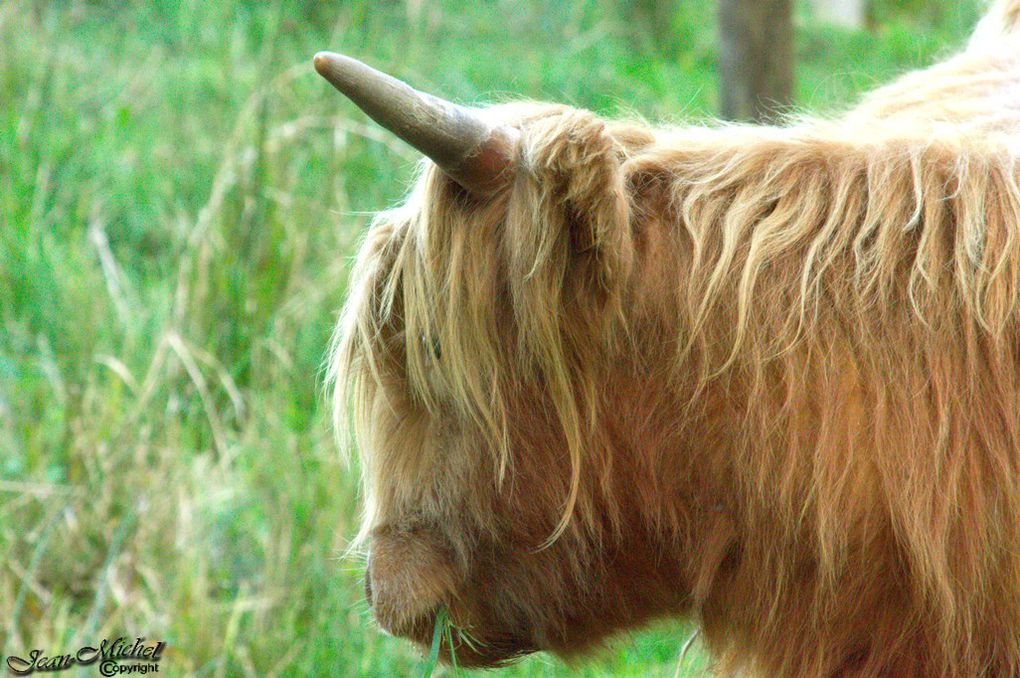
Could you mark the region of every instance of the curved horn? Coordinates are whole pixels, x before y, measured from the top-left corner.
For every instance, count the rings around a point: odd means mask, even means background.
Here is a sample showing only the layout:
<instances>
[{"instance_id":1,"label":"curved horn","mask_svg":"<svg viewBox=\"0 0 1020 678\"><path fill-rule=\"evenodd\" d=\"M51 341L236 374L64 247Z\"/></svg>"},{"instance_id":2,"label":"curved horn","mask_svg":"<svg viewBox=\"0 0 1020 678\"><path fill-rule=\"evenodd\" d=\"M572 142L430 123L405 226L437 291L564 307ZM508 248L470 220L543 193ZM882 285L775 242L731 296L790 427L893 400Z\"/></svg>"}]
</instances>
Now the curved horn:
<instances>
[{"instance_id":1,"label":"curved horn","mask_svg":"<svg viewBox=\"0 0 1020 678\"><path fill-rule=\"evenodd\" d=\"M470 193L480 196L490 195L505 185L519 134L514 128L491 125L471 110L416 90L405 83L344 55L321 51L313 58L317 72L379 124L433 160L447 175Z\"/></svg>"}]
</instances>

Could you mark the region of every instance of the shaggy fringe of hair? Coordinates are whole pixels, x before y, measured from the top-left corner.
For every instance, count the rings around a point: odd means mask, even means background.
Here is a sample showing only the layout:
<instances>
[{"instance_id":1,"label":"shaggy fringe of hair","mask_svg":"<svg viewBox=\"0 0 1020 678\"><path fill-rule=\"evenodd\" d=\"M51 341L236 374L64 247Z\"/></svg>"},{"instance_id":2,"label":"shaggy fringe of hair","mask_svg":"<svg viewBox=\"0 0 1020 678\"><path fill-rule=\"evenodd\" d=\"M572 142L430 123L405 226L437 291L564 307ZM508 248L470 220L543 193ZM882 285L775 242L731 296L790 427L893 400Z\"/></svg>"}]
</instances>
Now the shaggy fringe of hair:
<instances>
[{"instance_id":1,"label":"shaggy fringe of hair","mask_svg":"<svg viewBox=\"0 0 1020 678\"><path fill-rule=\"evenodd\" d=\"M425 163L412 195L402 207L378 215L352 277L351 292L336 333L329 372L335 380L334 417L338 430L348 435L347 414L353 401L354 430L362 449L371 449L374 434L392 435L391 420L380 426L377 397L392 397L381 385L392 381L386 374L401 373L412 409L429 416L446 415L482 432L500 487L512 473L510 402L523 384L539 380L546 386L569 451L572 473L561 518L546 545L565 531L578 503L584 441L597 423L598 379L591 372L592 354L571 349L592 335L603 337L607 351L621 338L611 328L624 329L619 280L628 277L632 258L624 229L629 215L615 142L604 133L604 124L586 112L560 107L515 104L494 111L527 128L513 190L483 206L467 196L431 164ZM581 236L598 270L568 281L577 271L572 261L579 244L571 241L577 219L583 219L587 232ZM380 485L366 487L370 504L358 543L380 519L378 495L388 490ZM562 130L583 131L587 125L595 142L579 147ZM512 315L501 318L496 312L495 298L511 299ZM370 455L363 455L367 479L382 479ZM577 301L583 287L585 298L596 288L599 303L581 306ZM424 497L397 499L398 505L411 505ZM578 204L577 211L563 211L563 204ZM392 412L406 411L390 402ZM516 341L506 341L511 327ZM442 491L432 498L441 503Z\"/></svg>"},{"instance_id":2,"label":"shaggy fringe of hair","mask_svg":"<svg viewBox=\"0 0 1020 678\"><path fill-rule=\"evenodd\" d=\"M879 90L839 121L800 119L783 128L729 126L660 130L629 123L605 123L582 111L530 104L494 110L522 127L525 139L512 189L488 204L475 203L428 165L405 206L378 216L358 262L332 354L335 421L345 431L350 405L361 450L373 450L378 435L393 449L431 431L429 421L454 420L483 434L486 445L452 453L459 476L416 482L434 458L363 454L368 504L362 535L405 509L445 516L466 511L478 526L491 525L490 505L454 503L455 491L488 476L513 482L513 400L525 383L544 383L569 451L572 473L552 541L574 521L591 528L596 505L620 512L601 479L612 460L597 438L602 366L629 349L643 327L631 309L643 284L633 261L642 221L653 208L679 253L674 282L660 296L659 317L675 310L676 345L662 351L676 384L688 384L692 414L706 393L731 392L739 414L729 463L735 484L732 510L748 570L734 575L761 616L717 646L724 668L737 669L749 648L773 648L758 670L816 676L834 669L847 638L833 637L810 649L798 645L784 601L810 600L800 624L824 624L884 574L905 586L900 620L876 619L888 642L868 656L862 672L886 670L907 644L920 643L940 653L930 661L946 675L1020 674L1020 419L1020 327L1020 185L1018 181L1018 50L995 38L1017 23L1018 2L1001 2L982 24L968 52ZM856 572L852 563L868 556L897 570ZM684 530L677 517L656 514L647 520L665 530ZM804 556L814 560L812 581L804 591ZM492 453L484 470L477 457L483 448Z\"/></svg>"}]
</instances>

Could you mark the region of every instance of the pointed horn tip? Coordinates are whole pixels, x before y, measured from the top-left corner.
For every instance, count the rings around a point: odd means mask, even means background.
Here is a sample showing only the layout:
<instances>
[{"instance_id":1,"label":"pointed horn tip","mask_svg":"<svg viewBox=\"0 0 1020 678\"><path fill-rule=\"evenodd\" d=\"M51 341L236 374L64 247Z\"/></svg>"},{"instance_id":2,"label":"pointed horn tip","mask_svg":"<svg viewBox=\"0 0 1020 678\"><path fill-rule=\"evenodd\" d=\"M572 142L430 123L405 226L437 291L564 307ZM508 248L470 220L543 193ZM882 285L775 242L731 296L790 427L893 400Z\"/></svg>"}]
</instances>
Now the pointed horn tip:
<instances>
[{"instance_id":1,"label":"pointed horn tip","mask_svg":"<svg viewBox=\"0 0 1020 678\"><path fill-rule=\"evenodd\" d=\"M487 196L506 184L504 172L509 166L519 134L515 128L502 126L493 127L470 110L418 92L408 85L353 58L333 52L321 51L314 55L313 64L319 74L378 123L430 158L452 179L470 192Z\"/></svg>"},{"instance_id":2,"label":"pointed horn tip","mask_svg":"<svg viewBox=\"0 0 1020 678\"><path fill-rule=\"evenodd\" d=\"M321 76L326 77L335 56L332 52L320 51L314 55L313 62L315 69Z\"/></svg>"}]
</instances>

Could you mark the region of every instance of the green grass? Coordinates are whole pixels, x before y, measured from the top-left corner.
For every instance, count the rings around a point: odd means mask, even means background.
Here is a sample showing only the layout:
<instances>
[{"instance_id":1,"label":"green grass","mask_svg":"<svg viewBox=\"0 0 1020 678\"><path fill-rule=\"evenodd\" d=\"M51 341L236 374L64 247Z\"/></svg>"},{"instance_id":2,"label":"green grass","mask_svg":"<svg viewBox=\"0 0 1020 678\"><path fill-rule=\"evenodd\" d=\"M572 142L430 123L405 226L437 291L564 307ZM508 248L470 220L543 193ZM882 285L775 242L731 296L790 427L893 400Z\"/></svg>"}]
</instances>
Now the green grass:
<instances>
[{"instance_id":1,"label":"green grass","mask_svg":"<svg viewBox=\"0 0 1020 678\"><path fill-rule=\"evenodd\" d=\"M309 58L318 49L345 51L448 98L470 102L523 96L567 102L613 116L636 112L651 120L704 120L717 105L711 2L691 0L660 16L654 0L563 2L260 2L185 0L175 3L4 0L0 5L0 656L40 648L56 654L102 636L141 635L169 642L161 672L177 675L420 675L425 657L374 629L362 598L361 564L338 559L359 515L357 469L345 467L335 450L321 393L321 365L356 244L372 211L395 203L406 188L416 156L378 131L313 73ZM873 32L850 32L814 25L805 9L798 10L799 97L804 106L832 111L859 91L960 44L974 17L973 6L947 2L942 12L883 9ZM674 621L621 638L590 661L569 666L547 656L529 658L504 673L516 676L579 675L672 676L690 626ZM681 673L698 676L709 660L695 648Z\"/></svg>"}]
</instances>

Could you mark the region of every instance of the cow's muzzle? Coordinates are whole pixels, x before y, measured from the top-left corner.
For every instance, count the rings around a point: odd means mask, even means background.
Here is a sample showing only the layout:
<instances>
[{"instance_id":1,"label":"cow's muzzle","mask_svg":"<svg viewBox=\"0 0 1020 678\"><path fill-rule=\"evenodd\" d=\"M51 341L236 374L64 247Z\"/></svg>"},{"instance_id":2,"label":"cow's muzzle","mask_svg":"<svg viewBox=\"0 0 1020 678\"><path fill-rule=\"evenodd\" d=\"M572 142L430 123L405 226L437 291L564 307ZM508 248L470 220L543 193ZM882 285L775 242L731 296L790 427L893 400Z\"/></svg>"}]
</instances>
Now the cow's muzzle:
<instances>
[{"instance_id":1,"label":"cow's muzzle","mask_svg":"<svg viewBox=\"0 0 1020 678\"><path fill-rule=\"evenodd\" d=\"M446 608L452 625L440 648L440 658L449 663L451 659L448 637L452 641L457 664L467 667L493 667L538 649L527 633L506 631L488 612L492 590L462 591L463 576L445 539L436 531L418 526L410 528L383 527L373 530L365 582L365 594L377 623L384 632L411 640L427 651L432 641L437 615L441 609Z\"/></svg>"}]
</instances>

